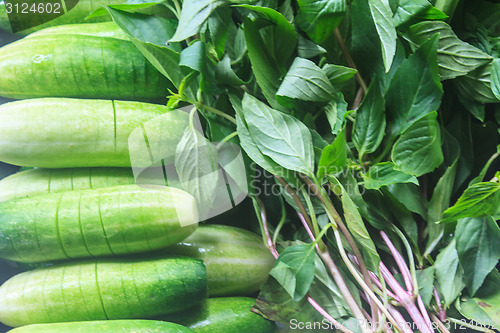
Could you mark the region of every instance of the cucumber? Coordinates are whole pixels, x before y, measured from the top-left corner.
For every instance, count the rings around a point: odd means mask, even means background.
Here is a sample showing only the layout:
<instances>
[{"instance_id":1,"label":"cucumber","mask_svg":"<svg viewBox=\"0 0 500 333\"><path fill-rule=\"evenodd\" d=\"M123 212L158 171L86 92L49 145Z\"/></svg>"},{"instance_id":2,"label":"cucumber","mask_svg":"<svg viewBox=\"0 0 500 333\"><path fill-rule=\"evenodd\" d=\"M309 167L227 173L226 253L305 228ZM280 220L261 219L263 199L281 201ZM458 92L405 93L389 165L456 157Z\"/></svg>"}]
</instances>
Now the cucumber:
<instances>
[{"instance_id":1,"label":"cucumber","mask_svg":"<svg viewBox=\"0 0 500 333\"><path fill-rule=\"evenodd\" d=\"M59 34L49 33L21 39L0 48L0 96L17 99L47 97L103 98L129 100L146 100L164 98L172 87L168 80L147 60L131 41L113 37L102 37L104 33L116 34L117 29L108 22L95 24L93 30L100 31L101 36L68 32L63 34L64 28ZM83 24L81 28L84 32L87 26Z\"/></svg>"},{"instance_id":2,"label":"cucumber","mask_svg":"<svg viewBox=\"0 0 500 333\"><path fill-rule=\"evenodd\" d=\"M257 300L245 297L222 297L220 298L210 298L197 307L184 312L166 317L166 319L188 327L197 333L210 333L214 332L221 333L231 333L235 332L242 333L269 333L276 332L276 324L251 311L251 309Z\"/></svg>"},{"instance_id":3,"label":"cucumber","mask_svg":"<svg viewBox=\"0 0 500 333\"><path fill-rule=\"evenodd\" d=\"M48 27L72 24L81 23L90 24L96 22L103 22L111 20L108 14L88 19L85 18L102 5L113 5L125 3L128 0L81 0L73 7L67 13L42 24L31 28L20 31L19 34L26 34L48 28ZM158 15L164 17L172 16L172 14L164 5L157 5L135 10L133 11L151 15ZM6 12L6 8L4 3L0 1L0 29L12 31L8 16Z\"/></svg>"},{"instance_id":4,"label":"cucumber","mask_svg":"<svg viewBox=\"0 0 500 333\"><path fill-rule=\"evenodd\" d=\"M188 122L188 114L181 111L170 111L167 107L155 104L120 101L53 98L45 98L10 102L0 105L0 161L16 165L49 168L96 167L131 167L129 152L129 137L133 130L150 120L161 115L161 128L148 131L148 135L157 130L161 132L161 139L164 156L174 156L177 143L180 139Z\"/></svg>"},{"instance_id":5,"label":"cucumber","mask_svg":"<svg viewBox=\"0 0 500 333\"><path fill-rule=\"evenodd\" d=\"M156 260L100 260L73 262L41 268L19 274L11 278L0 287L0 322L12 327L33 324L81 321L147 318L158 317L185 310L197 304L206 298L206 270L202 261L188 258L168 258Z\"/></svg>"},{"instance_id":6,"label":"cucumber","mask_svg":"<svg viewBox=\"0 0 500 333\"><path fill-rule=\"evenodd\" d=\"M129 37L125 34L121 28L113 22L105 22L101 23L89 23L84 25L80 24L70 24L58 26L47 28L31 34L25 37L25 39L43 36L47 36L68 35L75 35L90 36L108 38L114 38L129 41Z\"/></svg>"},{"instance_id":7,"label":"cucumber","mask_svg":"<svg viewBox=\"0 0 500 333\"><path fill-rule=\"evenodd\" d=\"M160 251L165 254L183 255L204 260L207 267L208 290L210 297L217 296L248 295L259 290L268 277L269 273L274 263L274 259L267 248L263 244L261 238L249 231L234 227L218 225L206 225L200 227L192 234L183 241Z\"/></svg>"},{"instance_id":8,"label":"cucumber","mask_svg":"<svg viewBox=\"0 0 500 333\"><path fill-rule=\"evenodd\" d=\"M0 257L19 262L30 263L98 256L111 256L156 250L183 240L196 229L198 220L195 200L190 194L175 188L152 186L146 189L135 185L123 185L99 189L53 193L11 200L0 203Z\"/></svg>"},{"instance_id":9,"label":"cucumber","mask_svg":"<svg viewBox=\"0 0 500 333\"><path fill-rule=\"evenodd\" d=\"M75 333L104 332L123 333L149 333L153 332L172 333L192 333L193 330L177 324L166 322L150 320L108 320L106 321L90 321L63 323L47 324L36 324L19 327L7 332L10 333L66 333L70 332Z\"/></svg>"},{"instance_id":10,"label":"cucumber","mask_svg":"<svg viewBox=\"0 0 500 333\"><path fill-rule=\"evenodd\" d=\"M68 169L32 169L19 172L0 180L0 202L13 199L43 194L85 189L94 189L113 186L134 184L135 180L131 168L70 168Z\"/></svg>"}]
</instances>

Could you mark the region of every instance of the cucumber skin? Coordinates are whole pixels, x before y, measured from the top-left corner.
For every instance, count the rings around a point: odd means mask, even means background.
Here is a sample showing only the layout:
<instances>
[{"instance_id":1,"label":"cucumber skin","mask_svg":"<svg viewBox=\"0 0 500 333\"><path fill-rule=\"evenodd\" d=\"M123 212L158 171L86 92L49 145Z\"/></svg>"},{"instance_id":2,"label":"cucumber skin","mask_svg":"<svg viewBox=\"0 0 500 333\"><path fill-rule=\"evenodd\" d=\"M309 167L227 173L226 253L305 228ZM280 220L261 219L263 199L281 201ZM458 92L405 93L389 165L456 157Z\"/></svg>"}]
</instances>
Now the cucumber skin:
<instances>
[{"instance_id":1,"label":"cucumber skin","mask_svg":"<svg viewBox=\"0 0 500 333\"><path fill-rule=\"evenodd\" d=\"M210 297L219 296L237 296L248 295L257 291L265 283L274 264L274 259L267 248L263 244L261 238L255 234L246 230L234 227L218 225L205 225L200 227L184 240L158 252L174 255L182 255L203 260L207 267L208 291Z\"/></svg>"},{"instance_id":2,"label":"cucumber skin","mask_svg":"<svg viewBox=\"0 0 500 333\"><path fill-rule=\"evenodd\" d=\"M164 98L172 87L167 78L162 75L142 54L131 41L110 37L104 37L67 33L69 34L45 34L21 39L0 48L0 96L16 99L50 97L104 98L128 100L147 100ZM109 22L102 23L103 31L109 28Z\"/></svg>"},{"instance_id":3,"label":"cucumber skin","mask_svg":"<svg viewBox=\"0 0 500 333\"><path fill-rule=\"evenodd\" d=\"M197 307L185 312L165 317L167 319L190 328L197 333L211 333L215 332L222 333L231 333L235 332L242 333L269 333L276 332L276 324L251 311L251 309L255 303L255 299L244 297L223 297L219 298L210 298Z\"/></svg>"},{"instance_id":4,"label":"cucumber skin","mask_svg":"<svg viewBox=\"0 0 500 333\"><path fill-rule=\"evenodd\" d=\"M191 333L195 331L177 324L167 322L148 320L108 320L106 321L91 321L66 323L44 324L37 324L19 327L9 331L6 333L66 333L70 332L75 333L103 332L124 333L128 333L132 332L137 333L149 333L153 332L166 333Z\"/></svg>"},{"instance_id":5,"label":"cucumber skin","mask_svg":"<svg viewBox=\"0 0 500 333\"><path fill-rule=\"evenodd\" d=\"M99 167L130 167L129 136L138 126L161 115L162 125L162 139L165 156L174 156L176 144L180 139L188 122L188 114L184 112L170 112L167 107L155 104L121 101L54 98L43 98L10 102L0 105L0 161L15 165L48 168Z\"/></svg>"},{"instance_id":6,"label":"cucumber skin","mask_svg":"<svg viewBox=\"0 0 500 333\"><path fill-rule=\"evenodd\" d=\"M198 219L195 200L190 194L175 188L157 187L145 189L136 185L123 185L92 190L83 190L49 194L17 199L0 203L0 257L18 262L31 263L97 256L112 256L157 250L180 241L190 235L197 227ZM183 218L182 224L178 218Z\"/></svg>"},{"instance_id":7,"label":"cucumber skin","mask_svg":"<svg viewBox=\"0 0 500 333\"><path fill-rule=\"evenodd\" d=\"M43 24L18 32L21 34L25 34L53 26L74 23L95 22L108 21L109 19L106 15L89 19L88 21L84 21L87 16L101 5L108 4L120 4L125 2L127 0L106 0L102 1L90 0L85 0L83 1L79 1L77 5L65 14ZM0 6L0 28L6 30L11 31L11 28L5 6L4 4Z\"/></svg>"},{"instance_id":8,"label":"cucumber skin","mask_svg":"<svg viewBox=\"0 0 500 333\"><path fill-rule=\"evenodd\" d=\"M206 268L202 261L188 258L168 258L156 260L106 260L74 262L37 269L19 274L11 278L0 287L0 322L13 327L35 324L82 321L147 318L158 317L185 310L206 299Z\"/></svg>"},{"instance_id":9,"label":"cucumber skin","mask_svg":"<svg viewBox=\"0 0 500 333\"><path fill-rule=\"evenodd\" d=\"M129 168L69 168L67 169L32 169L19 172L0 180L0 202L20 198L42 194L53 193L75 190L92 189L121 185L128 185L136 183L132 170Z\"/></svg>"}]
</instances>

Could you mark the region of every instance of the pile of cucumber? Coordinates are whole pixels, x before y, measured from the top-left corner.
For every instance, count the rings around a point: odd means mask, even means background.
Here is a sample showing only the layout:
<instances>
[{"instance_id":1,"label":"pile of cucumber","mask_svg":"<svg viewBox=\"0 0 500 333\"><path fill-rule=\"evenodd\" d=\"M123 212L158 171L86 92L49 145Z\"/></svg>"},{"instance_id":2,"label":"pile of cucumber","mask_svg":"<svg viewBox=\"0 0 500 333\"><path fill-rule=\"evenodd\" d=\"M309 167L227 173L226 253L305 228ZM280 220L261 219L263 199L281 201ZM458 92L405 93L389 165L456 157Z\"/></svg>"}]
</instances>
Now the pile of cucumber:
<instances>
[{"instance_id":1,"label":"pile of cucumber","mask_svg":"<svg viewBox=\"0 0 500 333\"><path fill-rule=\"evenodd\" d=\"M0 96L20 100L0 105L0 161L27 169L0 181L0 258L20 263L29 270L11 278L0 287L0 322L16 328L10 332L261 332L274 332L275 324L250 311L256 300L245 296L254 294L266 280L274 260L258 236L240 228L215 225L198 226L197 207L193 196L179 189L155 185L137 186L132 172L127 140L132 131L145 122L163 114L171 121L170 131L164 138L180 136L189 119L178 113L168 118L168 108L147 102L163 99L171 85L143 56L113 22L50 27L0 48Z\"/></svg>"}]
</instances>

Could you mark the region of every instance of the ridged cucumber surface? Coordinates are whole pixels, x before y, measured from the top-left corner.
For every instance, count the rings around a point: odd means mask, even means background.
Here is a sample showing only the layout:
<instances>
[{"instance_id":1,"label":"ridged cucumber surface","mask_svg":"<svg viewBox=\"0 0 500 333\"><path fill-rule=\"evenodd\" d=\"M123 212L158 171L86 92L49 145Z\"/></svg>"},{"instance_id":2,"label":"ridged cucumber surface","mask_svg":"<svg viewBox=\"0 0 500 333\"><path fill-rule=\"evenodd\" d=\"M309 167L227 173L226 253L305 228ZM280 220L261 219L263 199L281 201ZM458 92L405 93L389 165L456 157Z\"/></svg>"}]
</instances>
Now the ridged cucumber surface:
<instances>
[{"instance_id":1,"label":"ridged cucumber surface","mask_svg":"<svg viewBox=\"0 0 500 333\"><path fill-rule=\"evenodd\" d=\"M33 324L114 319L130 319L158 317L185 310L203 301L206 297L206 269L202 261L188 258L169 258L154 260L107 260L74 262L37 269L19 274L11 278L0 287L0 322L12 327Z\"/></svg>"},{"instance_id":2,"label":"ridged cucumber surface","mask_svg":"<svg viewBox=\"0 0 500 333\"><path fill-rule=\"evenodd\" d=\"M189 194L179 189L155 186L145 188L134 185L123 185L92 190L84 190L47 194L1 202L0 207L0 257L19 262L30 263L98 256L111 256L156 250L183 240L196 229L198 220L196 204L194 198Z\"/></svg>"},{"instance_id":3,"label":"ridged cucumber surface","mask_svg":"<svg viewBox=\"0 0 500 333\"><path fill-rule=\"evenodd\" d=\"M167 156L174 156L177 143L180 139L188 123L188 114L180 111L170 113L167 107L155 104L123 101L52 98L43 98L10 102L0 105L0 161L16 165L49 168L98 167L130 167L129 140L130 134L146 122L161 115L161 136L163 153Z\"/></svg>"},{"instance_id":4,"label":"ridged cucumber surface","mask_svg":"<svg viewBox=\"0 0 500 333\"><path fill-rule=\"evenodd\" d=\"M108 320L106 321L91 321L64 323L46 324L36 324L19 327L9 331L8 333L82 333L105 332L114 333L151 333L155 332L162 333L191 333L195 331L177 324L166 322L150 320Z\"/></svg>"},{"instance_id":5,"label":"ridged cucumber surface","mask_svg":"<svg viewBox=\"0 0 500 333\"><path fill-rule=\"evenodd\" d=\"M73 29L57 28L58 33L39 33L31 37L27 37L4 46L0 50L0 96L17 99L47 97L101 98L131 100L146 100L164 98L168 93L168 89L172 87L169 82L143 55L131 41L113 36L118 30L108 22L94 24L93 31L99 31L99 35L84 32L88 29L84 23L80 28L84 33L75 33ZM105 36L108 31L112 36Z\"/></svg>"},{"instance_id":6,"label":"ridged cucumber surface","mask_svg":"<svg viewBox=\"0 0 500 333\"><path fill-rule=\"evenodd\" d=\"M22 171L4 178L0 182L0 202L13 199L44 194L86 189L94 189L113 186L135 184L134 176L131 168L66 168L64 169L33 169Z\"/></svg>"},{"instance_id":7,"label":"ridged cucumber surface","mask_svg":"<svg viewBox=\"0 0 500 333\"><path fill-rule=\"evenodd\" d=\"M264 246L261 238L255 234L240 228L218 225L205 225L199 227L195 232L180 242L161 251L166 254L183 255L203 260L207 266L208 290L210 296L235 296L248 295L259 290L269 276L269 272L273 266L274 260L268 249Z\"/></svg>"}]
</instances>

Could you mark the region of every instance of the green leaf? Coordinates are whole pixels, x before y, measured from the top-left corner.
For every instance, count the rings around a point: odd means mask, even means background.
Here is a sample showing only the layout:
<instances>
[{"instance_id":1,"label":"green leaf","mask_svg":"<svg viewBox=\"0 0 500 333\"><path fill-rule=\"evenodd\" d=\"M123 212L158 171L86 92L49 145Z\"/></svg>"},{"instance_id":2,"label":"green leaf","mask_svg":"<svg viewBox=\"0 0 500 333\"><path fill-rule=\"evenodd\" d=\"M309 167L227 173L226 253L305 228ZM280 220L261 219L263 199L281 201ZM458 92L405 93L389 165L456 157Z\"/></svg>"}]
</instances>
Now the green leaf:
<instances>
[{"instance_id":1,"label":"green leaf","mask_svg":"<svg viewBox=\"0 0 500 333\"><path fill-rule=\"evenodd\" d=\"M305 32L311 40L318 44L330 37L342 19L347 7L346 0L297 0L299 7L295 21L299 28Z\"/></svg>"},{"instance_id":2,"label":"green leaf","mask_svg":"<svg viewBox=\"0 0 500 333\"><path fill-rule=\"evenodd\" d=\"M493 66L491 62L490 64L479 67L479 68L463 76L456 78L453 82L459 93L468 99L482 103L496 103L500 102L493 92L492 81L492 76Z\"/></svg>"},{"instance_id":3,"label":"green leaf","mask_svg":"<svg viewBox=\"0 0 500 333\"><path fill-rule=\"evenodd\" d=\"M459 220L456 229L456 247L460 262L464 270L464 275L470 295L473 296L483 283L485 278L496 266L500 257L500 230L493 217L487 217L483 218L468 218Z\"/></svg>"},{"instance_id":4,"label":"green leaf","mask_svg":"<svg viewBox=\"0 0 500 333\"><path fill-rule=\"evenodd\" d=\"M283 108L276 100L275 96L280 85L280 81L288 66L288 58L276 58L274 48L270 48L269 45L273 45L276 38L282 41L291 37L286 35L288 29L280 32L279 27L275 26L266 27L266 29L271 29L271 33L267 36L270 38L264 38L259 30L257 22L245 17L244 22L244 34L253 73L262 92L269 104L273 107L279 109ZM289 44L294 45L293 35Z\"/></svg>"},{"instance_id":5,"label":"green leaf","mask_svg":"<svg viewBox=\"0 0 500 333\"><path fill-rule=\"evenodd\" d=\"M492 63L491 76L491 88L496 98L500 101L500 58L495 58Z\"/></svg>"},{"instance_id":6,"label":"green leaf","mask_svg":"<svg viewBox=\"0 0 500 333\"><path fill-rule=\"evenodd\" d=\"M270 158L284 168L300 172L313 177L314 163L314 154L311 135L309 129L297 119L281 112L273 109L249 94L245 94L242 103L242 107L244 115L249 132L258 149L265 155Z\"/></svg>"},{"instance_id":7,"label":"green leaf","mask_svg":"<svg viewBox=\"0 0 500 333\"><path fill-rule=\"evenodd\" d=\"M343 95L339 92L333 100L327 105L323 108L326 114L329 123L331 128L331 133L336 136L342 129L344 125L345 121L345 115L347 112L347 104L344 99Z\"/></svg>"},{"instance_id":8,"label":"green leaf","mask_svg":"<svg viewBox=\"0 0 500 333\"><path fill-rule=\"evenodd\" d=\"M171 21L152 16L135 13L130 13L107 7L105 7L110 14L113 20L131 39L134 44L148 60L154 65L156 69L166 77L178 88L184 77L184 74L178 64L180 57L178 50L180 50L179 46L171 43L170 47L165 46L168 40L175 30L175 26Z\"/></svg>"},{"instance_id":9,"label":"green leaf","mask_svg":"<svg viewBox=\"0 0 500 333\"><path fill-rule=\"evenodd\" d=\"M198 33L209 17L212 12L219 7L228 4L228 1L224 0L198 0L194 1L183 1L181 13L177 30L170 40L172 42L180 42Z\"/></svg>"},{"instance_id":10,"label":"green leaf","mask_svg":"<svg viewBox=\"0 0 500 333\"><path fill-rule=\"evenodd\" d=\"M430 172L443 163L443 155L441 147L441 140L439 124L436 119L438 113L432 112L413 123L401 136L396 142L393 147L391 155L392 159L396 166L396 169L408 174L418 177Z\"/></svg>"},{"instance_id":11,"label":"green leaf","mask_svg":"<svg viewBox=\"0 0 500 333\"><path fill-rule=\"evenodd\" d=\"M368 232L357 207L350 197L342 185L342 202L346 223L350 231L359 245L361 245L361 249L365 263L366 261L367 268L373 272L378 272L380 259L375 246Z\"/></svg>"},{"instance_id":12,"label":"green leaf","mask_svg":"<svg viewBox=\"0 0 500 333\"><path fill-rule=\"evenodd\" d=\"M244 113L243 108L239 99L231 94L229 95L232 105L236 112L236 116L237 128L238 136L240 140L240 144L243 149L252 160L264 169L272 174L283 176L283 169L275 162L270 158L262 153L259 149L257 145L254 141L248 129L248 126L244 117Z\"/></svg>"},{"instance_id":13,"label":"green leaf","mask_svg":"<svg viewBox=\"0 0 500 333\"><path fill-rule=\"evenodd\" d=\"M250 83L243 80L236 74L231 65L231 61L230 56L226 54L222 59L222 60L217 63L216 70L215 74L218 81L231 86L239 86Z\"/></svg>"},{"instance_id":14,"label":"green leaf","mask_svg":"<svg viewBox=\"0 0 500 333\"><path fill-rule=\"evenodd\" d=\"M439 32L439 39L437 55L440 76L442 80L452 79L458 76L464 75L491 61L492 57L473 46L459 39L447 23L439 21L426 21L411 26L409 30L410 37L414 43L420 44L424 42L435 34Z\"/></svg>"},{"instance_id":15,"label":"green leaf","mask_svg":"<svg viewBox=\"0 0 500 333\"><path fill-rule=\"evenodd\" d=\"M455 239L450 244L439 253L434 264L436 278L439 285L438 291L444 296L445 306L449 307L460 294L465 286L463 279L463 269L459 264L458 253L455 247Z\"/></svg>"},{"instance_id":16,"label":"green leaf","mask_svg":"<svg viewBox=\"0 0 500 333\"><path fill-rule=\"evenodd\" d=\"M187 67L193 70L201 73L205 71L206 60L205 53L205 44L201 41L197 41L182 50L180 54L180 58L179 65Z\"/></svg>"},{"instance_id":17,"label":"green leaf","mask_svg":"<svg viewBox=\"0 0 500 333\"><path fill-rule=\"evenodd\" d=\"M424 255L430 254L435 248L443 236L444 225L435 223L442 219L443 213L449 205L453 191L454 183L457 167L456 159L452 166L448 167L445 172L438 181L434 189L428 208L427 216L428 234L428 239L427 241Z\"/></svg>"},{"instance_id":18,"label":"green leaf","mask_svg":"<svg viewBox=\"0 0 500 333\"><path fill-rule=\"evenodd\" d=\"M359 160L362 161L364 154L374 152L381 143L384 136L386 123L385 114L385 102L378 80L373 80L364 99L357 112L356 118L353 130L352 139L355 146L359 154Z\"/></svg>"},{"instance_id":19,"label":"green leaf","mask_svg":"<svg viewBox=\"0 0 500 333\"><path fill-rule=\"evenodd\" d=\"M284 249L280 254L273 268L270 273L283 287L295 301L302 299L308 291L314 278L315 268L315 249L314 245L300 245L293 245Z\"/></svg>"},{"instance_id":20,"label":"green leaf","mask_svg":"<svg viewBox=\"0 0 500 333\"><path fill-rule=\"evenodd\" d=\"M468 187L453 206L449 208L444 212L442 222L452 222L464 217L481 217L495 214L495 213L498 208L498 204L500 201L500 184L496 182L480 182Z\"/></svg>"},{"instance_id":21,"label":"green leaf","mask_svg":"<svg viewBox=\"0 0 500 333\"><path fill-rule=\"evenodd\" d=\"M131 10L135 10L149 7L154 6L165 1L166 0L148 0L144 1L140 0L139 1L135 0L128 0L127 2L120 4L109 4L108 6L111 8L124 11ZM86 20L107 14L107 10L102 6L96 9L89 15L84 19Z\"/></svg>"},{"instance_id":22,"label":"green leaf","mask_svg":"<svg viewBox=\"0 0 500 333\"><path fill-rule=\"evenodd\" d=\"M500 275L496 269L485 279L483 286L479 289L474 298L467 296L461 298L460 302L457 301L456 307L463 316L471 320L473 320L485 328L494 329L498 329L500 326Z\"/></svg>"},{"instance_id":23,"label":"green leaf","mask_svg":"<svg viewBox=\"0 0 500 333\"><path fill-rule=\"evenodd\" d=\"M345 130L342 130L336 138L333 143L325 147L322 152L318 167L317 176L318 179L321 179L328 174L335 174L339 172L346 166L347 160L347 145L345 133Z\"/></svg>"},{"instance_id":24,"label":"green leaf","mask_svg":"<svg viewBox=\"0 0 500 333\"><path fill-rule=\"evenodd\" d=\"M324 48L317 44L311 41L310 40L299 35L298 38L298 46L297 48L298 56L302 58L312 58L325 53L327 52Z\"/></svg>"},{"instance_id":25,"label":"green leaf","mask_svg":"<svg viewBox=\"0 0 500 333\"><path fill-rule=\"evenodd\" d=\"M297 44L297 34L293 25L279 12L271 8L248 5L239 5L238 7L250 10L256 13L260 19L270 22L272 27L270 35L266 35L267 38L265 40L267 44L266 50L270 51L274 59L277 60L280 70L282 70L288 67L288 62L295 51Z\"/></svg>"},{"instance_id":26,"label":"green leaf","mask_svg":"<svg viewBox=\"0 0 500 333\"><path fill-rule=\"evenodd\" d=\"M416 275L419 288L419 293L424 303L428 308L433 295L434 279L435 267L429 267L422 270L417 270Z\"/></svg>"},{"instance_id":27,"label":"green leaf","mask_svg":"<svg viewBox=\"0 0 500 333\"><path fill-rule=\"evenodd\" d=\"M411 126L411 124L421 117L438 109L440 104L443 92L438 73L437 58L437 52L438 36L436 35L422 45L400 65L389 87L386 97L386 104L393 123L390 128L392 135L401 133Z\"/></svg>"},{"instance_id":28,"label":"green leaf","mask_svg":"<svg viewBox=\"0 0 500 333\"><path fill-rule=\"evenodd\" d=\"M295 301L288 293L274 278L270 277L262 287L260 291L255 305L252 310L269 320L279 322L286 325L290 323L290 320L296 320L299 322L306 322L312 320L322 321L321 315L317 312L305 298L299 301Z\"/></svg>"},{"instance_id":29,"label":"green leaf","mask_svg":"<svg viewBox=\"0 0 500 333\"><path fill-rule=\"evenodd\" d=\"M215 194L219 184L218 162L217 151L215 147L199 132L191 125L186 128L176 148L175 161L175 166L178 175L181 188L192 195L196 200L200 216L200 220L204 220L213 206Z\"/></svg>"},{"instance_id":30,"label":"green leaf","mask_svg":"<svg viewBox=\"0 0 500 333\"><path fill-rule=\"evenodd\" d=\"M368 189L375 189L377 190L384 186L401 183L413 183L418 185L418 181L415 177L402 172L395 169L394 163L390 162L382 162L374 165L369 169L367 173L362 175L364 182L364 187Z\"/></svg>"},{"instance_id":31,"label":"green leaf","mask_svg":"<svg viewBox=\"0 0 500 333\"><path fill-rule=\"evenodd\" d=\"M390 70L394 56L396 52L396 43L397 35L393 19L392 18L393 15L390 8L388 0L368 0L370 10L382 47L382 57L386 73Z\"/></svg>"},{"instance_id":32,"label":"green leaf","mask_svg":"<svg viewBox=\"0 0 500 333\"><path fill-rule=\"evenodd\" d=\"M436 8L432 6L428 0L400 0L397 8L394 15L395 26L400 26L409 22L415 19L446 19L448 16Z\"/></svg>"},{"instance_id":33,"label":"green leaf","mask_svg":"<svg viewBox=\"0 0 500 333\"><path fill-rule=\"evenodd\" d=\"M229 34L229 25L235 26L234 25L231 20L232 11L231 8L223 7L218 7L209 17L207 22L209 34L211 42L210 44L214 49L218 60L224 55L227 38Z\"/></svg>"},{"instance_id":34,"label":"green leaf","mask_svg":"<svg viewBox=\"0 0 500 333\"><path fill-rule=\"evenodd\" d=\"M329 64L325 64L322 69L327 76L333 86L338 86L349 80L354 77L354 76L358 71L349 67L337 65Z\"/></svg>"},{"instance_id":35,"label":"green leaf","mask_svg":"<svg viewBox=\"0 0 500 333\"><path fill-rule=\"evenodd\" d=\"M293 108L295 100L310 102L327 102L333 99L335 91L328 78L322 70L313 62L304 58L296 57L288 71L276 94L276 98L281 105Z\"/></svg>"}]
</instances>

